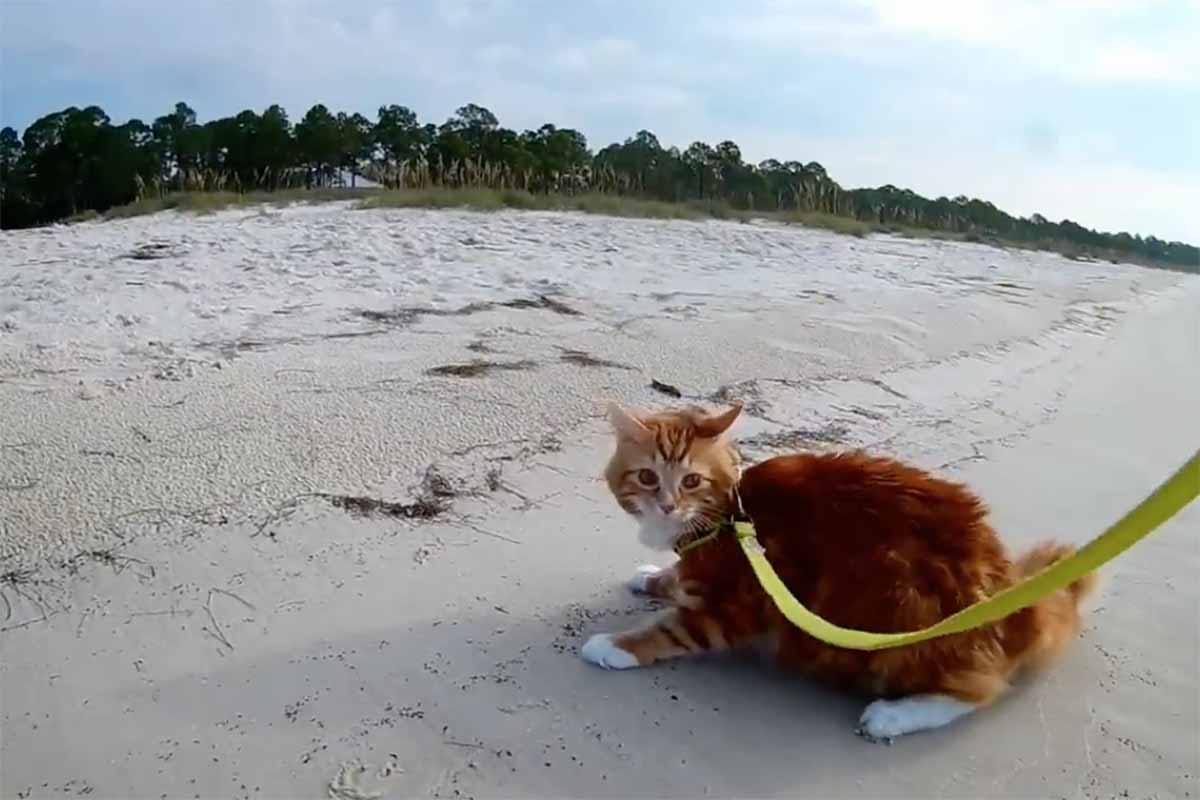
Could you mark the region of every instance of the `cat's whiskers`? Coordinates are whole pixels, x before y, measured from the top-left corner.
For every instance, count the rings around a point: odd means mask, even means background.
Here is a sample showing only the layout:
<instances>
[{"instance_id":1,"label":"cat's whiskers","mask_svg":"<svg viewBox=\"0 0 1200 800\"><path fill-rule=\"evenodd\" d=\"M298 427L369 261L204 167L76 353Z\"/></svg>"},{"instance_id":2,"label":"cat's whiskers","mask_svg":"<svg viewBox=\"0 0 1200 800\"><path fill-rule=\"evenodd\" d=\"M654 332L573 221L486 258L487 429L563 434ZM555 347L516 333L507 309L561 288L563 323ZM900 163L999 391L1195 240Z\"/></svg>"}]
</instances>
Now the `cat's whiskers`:
<instances>
[{"instance_id":1,"label":"cat's whiskers","mask_svg":"<svg viewBox=\"0 0 1200 800\"><path fill-rule=\"evenodd\" d=\"M695 513L691 521L695 528L706 527L713 527L720 524L724 519L726 515L723 509L716 507L706 507L702 506Z\"/></svg>"}]
</instances>

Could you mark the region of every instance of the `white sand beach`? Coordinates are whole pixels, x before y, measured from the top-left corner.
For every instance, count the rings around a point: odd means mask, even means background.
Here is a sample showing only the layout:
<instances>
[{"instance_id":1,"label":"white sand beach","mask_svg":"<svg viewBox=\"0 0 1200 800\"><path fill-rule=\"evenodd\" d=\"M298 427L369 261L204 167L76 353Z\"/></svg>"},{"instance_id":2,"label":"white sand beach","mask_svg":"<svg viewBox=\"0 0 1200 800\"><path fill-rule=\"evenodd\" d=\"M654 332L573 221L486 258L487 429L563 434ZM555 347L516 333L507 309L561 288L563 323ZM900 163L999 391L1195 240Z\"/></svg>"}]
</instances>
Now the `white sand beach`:
<instances>
[{"instance_id":1,"label":"white sand beach","mask_svg":"<svg viewBox=\"0 0 1200 800\"><path fill-rule=\"evenodd\" d=\"M647 408L673 402L650 383L677 386L687 402L745 401L748 412L734 430L753 457L802 448L872 448L969 482L991 504L997 528L1015 550L1049 535L1080 543L1099 533L1182 463L1200 443L1200 277L979 245L878 236L860 239L771 223L651 221L539 212L361 211L337 203L139 218L0 233L0 796L9 797L813 797L1197 797L1200 775L1200 504L1195 504L1110 566L1106 588L1077 644L1054 670L1025 682L993 708L941 730L877 746L852 735L863 701L737 658L707 659L611 674L582 663L576 652L587 636L652 610L622 584L648 554L598 478L611 443L601 409L608 398Z\"/></svg>"}]
</instances>

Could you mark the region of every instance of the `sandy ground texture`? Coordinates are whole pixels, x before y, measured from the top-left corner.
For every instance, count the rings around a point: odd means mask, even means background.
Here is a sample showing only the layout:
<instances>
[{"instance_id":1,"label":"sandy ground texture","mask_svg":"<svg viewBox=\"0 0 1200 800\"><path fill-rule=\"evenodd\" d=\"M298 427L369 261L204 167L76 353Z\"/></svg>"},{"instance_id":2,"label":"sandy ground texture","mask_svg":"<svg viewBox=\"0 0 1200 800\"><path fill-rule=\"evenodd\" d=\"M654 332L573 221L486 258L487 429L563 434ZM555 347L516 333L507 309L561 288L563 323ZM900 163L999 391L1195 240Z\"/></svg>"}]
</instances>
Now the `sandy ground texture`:
<instances>
[{"instance_id":1,"label":"sandy ground texture","mask_svg":"<svg viewBox=\"0 0 1200 800\"><path fill-rule=\"evenodd\" d=\"M1177 274L955 243L850 238L770 224L635 221L562 214L370 211L330 205L146 218L3 234L0 251L0 795L122 797L1190 797L1200 779L1200 507L1190 508L1112 566L1101 602L1066 661L969 720L883 747L851 735L863 702L733 657L609 674L582 663L576 654L587 634L624 626L653 608L621 585L648 555L598 479L609 445L599 403L611 397L646 407L672 401L650 384L674 386L687 401L743 400L749 412L735 430L748 454L867 446L968 481L991 502L999 530L1016 549L1048 534L1080 542L1098 533L1181 463L1200 441L1200 281Z\"/></svg>"}]
</instances>

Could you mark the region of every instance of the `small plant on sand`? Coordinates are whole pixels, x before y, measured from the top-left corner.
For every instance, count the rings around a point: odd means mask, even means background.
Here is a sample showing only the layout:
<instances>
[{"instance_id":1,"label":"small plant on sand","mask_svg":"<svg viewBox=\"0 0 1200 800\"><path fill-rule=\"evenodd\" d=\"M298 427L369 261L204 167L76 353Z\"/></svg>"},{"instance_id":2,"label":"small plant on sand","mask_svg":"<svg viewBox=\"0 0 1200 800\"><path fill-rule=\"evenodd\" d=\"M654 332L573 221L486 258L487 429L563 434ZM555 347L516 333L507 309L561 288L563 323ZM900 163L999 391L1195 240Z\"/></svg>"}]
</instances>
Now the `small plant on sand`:
<instances>
[{"instance_id":1,"label":"small plant on sand","mask_svg":"<svg viewBox=\"0 0 1200 800\"><path fill-rule=\"evenodd\" d=\"M866 223L851 218L816 212L794 212L790 213L781 213L773 216L782 221L831 231L837 233L862 238L872 232L872 227Z\"/></svg>"}]
</instances>

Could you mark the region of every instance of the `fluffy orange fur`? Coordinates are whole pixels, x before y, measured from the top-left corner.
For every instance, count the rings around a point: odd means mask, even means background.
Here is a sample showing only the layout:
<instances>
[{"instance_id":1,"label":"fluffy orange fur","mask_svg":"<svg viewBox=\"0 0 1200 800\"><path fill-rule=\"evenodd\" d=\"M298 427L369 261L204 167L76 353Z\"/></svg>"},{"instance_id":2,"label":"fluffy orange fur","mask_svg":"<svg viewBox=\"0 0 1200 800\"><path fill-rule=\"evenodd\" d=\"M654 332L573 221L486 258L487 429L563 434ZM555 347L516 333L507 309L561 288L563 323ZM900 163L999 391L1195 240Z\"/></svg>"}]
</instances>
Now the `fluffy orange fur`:
<instances>
[{"instance_id":1,"label":"fluffy orange fur","mask_svg":"<svg viewBox=\"0 0 1200 800\"><path fill-rule=\"evenodd\" d=\"M926 627L1073 552L1069 546L1048 543L1012 560L988 522L985 505L966 488L892 459L859 453L790 455L773 458L739 472L737 452L724 436L740 409L711 415L696 407L638 416L614 406L611 411L618 444L606 471L607 484L622 507L640 522L644 544L666 550L718 529L736 508L735 487L772 565L794 595L812 611L838 625L875 632L908 631ZM864 711L860 732L878 740L938 726L996 700L1019 670L1048 663L1076 636L1080 626L1080 603L1097 584L1094 574L991 626L906 647L869 652L827 646L789 624L759 585L732 534L722 532L687 549L671 568L644 567L630 583L633 589L672 601L672 609L651 623L622 633L596 635L584 647L582 657L607 668L626 668L696 653L760 646L781 665L882 698Z\"/></svg>"}]
</instances>

